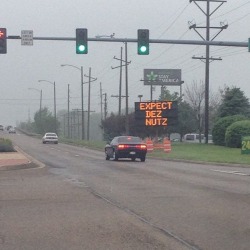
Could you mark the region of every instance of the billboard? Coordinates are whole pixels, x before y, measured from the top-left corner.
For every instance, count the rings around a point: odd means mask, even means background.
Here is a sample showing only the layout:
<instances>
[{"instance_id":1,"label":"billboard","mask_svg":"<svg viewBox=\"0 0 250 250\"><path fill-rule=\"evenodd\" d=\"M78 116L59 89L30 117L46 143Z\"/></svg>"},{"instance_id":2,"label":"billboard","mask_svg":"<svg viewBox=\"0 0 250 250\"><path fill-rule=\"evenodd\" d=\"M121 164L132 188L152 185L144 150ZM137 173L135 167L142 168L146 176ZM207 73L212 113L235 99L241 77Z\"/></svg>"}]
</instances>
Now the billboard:
<instances>
[{"instance_id":1,"label":"billboard","mask_svg":"<svg viewBox=\"0 0 250 250\"><path fill-rule=\"evenodd\" d=\"M182 82L181 77L181 69L144 69L144 85L157 85L176 86L180 86Z\"/></svg>"}]
</instances>

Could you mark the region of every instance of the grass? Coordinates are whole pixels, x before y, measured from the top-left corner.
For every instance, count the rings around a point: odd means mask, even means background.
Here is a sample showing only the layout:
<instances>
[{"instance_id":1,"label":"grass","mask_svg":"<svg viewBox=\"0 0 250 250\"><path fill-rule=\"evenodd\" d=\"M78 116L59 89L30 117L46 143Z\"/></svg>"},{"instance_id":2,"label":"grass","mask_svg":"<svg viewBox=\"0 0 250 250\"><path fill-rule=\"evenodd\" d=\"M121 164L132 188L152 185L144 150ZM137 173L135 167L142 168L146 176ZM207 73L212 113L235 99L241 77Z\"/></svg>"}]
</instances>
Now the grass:
<instances>
[{"instance_id":1,"label":"grass","mask_svg":"<svg viewBox=\"0 0 250 250\"><path fill-rule=\"evenodd\" d=\"M59 141L59 142L75 145L83 147L87 147L99 150L104 150L104 145L105 147L106 143L102 141L91 141L71 139L65 138L61 138L60 136Z\"/></svg>"},{"instance_id":2,"label":"grass","mask_svg":"<svg viewBox=\"0 0 250 250\"><path fill-rule=\"evenodd\" d=\"M165 159L174 159L196 161L200 162L221 163L225 163L242 164L250 167L250 155L241 154L241 149L237 148L230 148L221 146L217 146L212 144L186 143L182 142L172 142L171 145L171 153L166 153L161 149L155 149L152 153L148 153L148 157L149 156ZM100 141L88 141L64 139L59 138L61 142L92 148L103 151L105 146L106 142Z\"/></svg>"},{"instance_id":3,"label":"grass","mask_svg":"<svg viewBox=\"0 0 250 250\"><path fill-rule=\"evenodd\" d=\"M221 146L217 146L212 144L186 143L175 142L177 143L172 143L171 148L171 153L166 153L162 150L155 150L151 155L155 157L158 157L166 159L178 159L196 161L205 162L226 163L241 164L245 164L250 166L250 155L241 154L241 149L237 148L230 148Z\"/></svg>"}]
</instances>

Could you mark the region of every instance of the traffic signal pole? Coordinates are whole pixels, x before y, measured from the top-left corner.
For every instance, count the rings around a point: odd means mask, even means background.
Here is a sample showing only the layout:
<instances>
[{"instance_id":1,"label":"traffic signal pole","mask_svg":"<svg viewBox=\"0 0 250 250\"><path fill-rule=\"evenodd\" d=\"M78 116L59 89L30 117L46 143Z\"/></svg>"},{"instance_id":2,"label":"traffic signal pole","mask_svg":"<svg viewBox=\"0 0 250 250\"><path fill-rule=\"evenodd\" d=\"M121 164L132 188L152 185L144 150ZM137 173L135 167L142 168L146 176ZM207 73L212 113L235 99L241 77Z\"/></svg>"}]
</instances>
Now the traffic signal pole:
<instances>
[{"instance_id":1,"label":"traffic signal pole","mask_svg":"<svg viewBox=\"0 0 250 250\"><path fill-rule=\"evenodd\" d=\"M205 45L217 46L238 47L244 47L248 48L248 42L244 42L224 41L211 41L191 40L184 40L164 39L149 39L149 43L166 44L177 44L184 45L182 44L189 45L200 45L207 46ZM124 42L131 43L137 43L139 39L127 38L88 38L88 41L97 42L119 42L126 43ZM33 37L33 40L54 41L74 41L77 39L74 37ZM13 36L8 36L7 39L12 40L18 39L21 40L21 36L11 35Z\"/></svg>"}]
</instances>

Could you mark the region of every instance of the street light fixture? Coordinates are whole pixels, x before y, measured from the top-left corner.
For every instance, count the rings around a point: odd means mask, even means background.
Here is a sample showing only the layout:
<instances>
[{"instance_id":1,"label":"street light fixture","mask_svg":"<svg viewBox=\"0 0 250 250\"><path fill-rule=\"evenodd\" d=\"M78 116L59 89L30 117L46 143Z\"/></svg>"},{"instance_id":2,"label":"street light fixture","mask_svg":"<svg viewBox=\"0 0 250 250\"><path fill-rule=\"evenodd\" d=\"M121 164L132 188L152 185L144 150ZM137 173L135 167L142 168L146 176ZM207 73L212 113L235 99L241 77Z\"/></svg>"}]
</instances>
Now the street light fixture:
<instances>
[{"instance_id":1,"label":"street light fixture","mask_svg":"<svg viewBox=\"0 0 250 250\"><path fill-rule=\"evenodd\" d=\"M83 69L82 65L81 67L78 67L73 65L67 64L62 64L61 67L63 67L67 66L72 67L80 71L81 73L81 108L82 116L81 114L82 118L81 116L82 120L82 140L86 139L85 138L84 129L84 115L83 100Z\"/></svg>"},{"instance_id":2,"label":"street light fixture","mask_svg":"<svg viewBox=\"0 0 250 250\"><path fill-rule=\"evenodd\" d=\"M55 129L55 133L57 133L57 125L56 110L56 86L55 81L53 82L46 80L38 80L38 82L46 82L52 84L54 87L54 119L55 125L54 123Z\"/></svg>"}]
</instances>

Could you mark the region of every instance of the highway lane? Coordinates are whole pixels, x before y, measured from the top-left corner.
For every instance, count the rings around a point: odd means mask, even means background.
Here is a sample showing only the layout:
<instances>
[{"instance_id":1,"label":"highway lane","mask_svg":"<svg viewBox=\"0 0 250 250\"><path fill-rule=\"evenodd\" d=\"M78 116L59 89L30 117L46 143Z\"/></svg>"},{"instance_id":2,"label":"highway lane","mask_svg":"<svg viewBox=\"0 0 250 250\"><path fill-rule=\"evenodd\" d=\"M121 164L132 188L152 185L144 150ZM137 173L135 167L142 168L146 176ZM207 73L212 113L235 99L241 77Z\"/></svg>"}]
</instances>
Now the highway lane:
<instances>
[{"instance_id":1,"label":"highway lane","mask_svg":"<svg viewBox=\"0 0 250 250\"><path fill-rule=\"evenodd\" d=\"M115 206L163 233L166 237L170 236L190 249L237 250L250 249L250 169L246 168L175 162L147 159L145 163L126 160L122 161L106 161L103 152L61 144L55 145L49 144L43 145L40 140L22 135L12 135L13 141L31 156L46 164L52 173L60 176L61 180L81 188L87 189L96 196Z\"/></svg>"}]
</instances>

